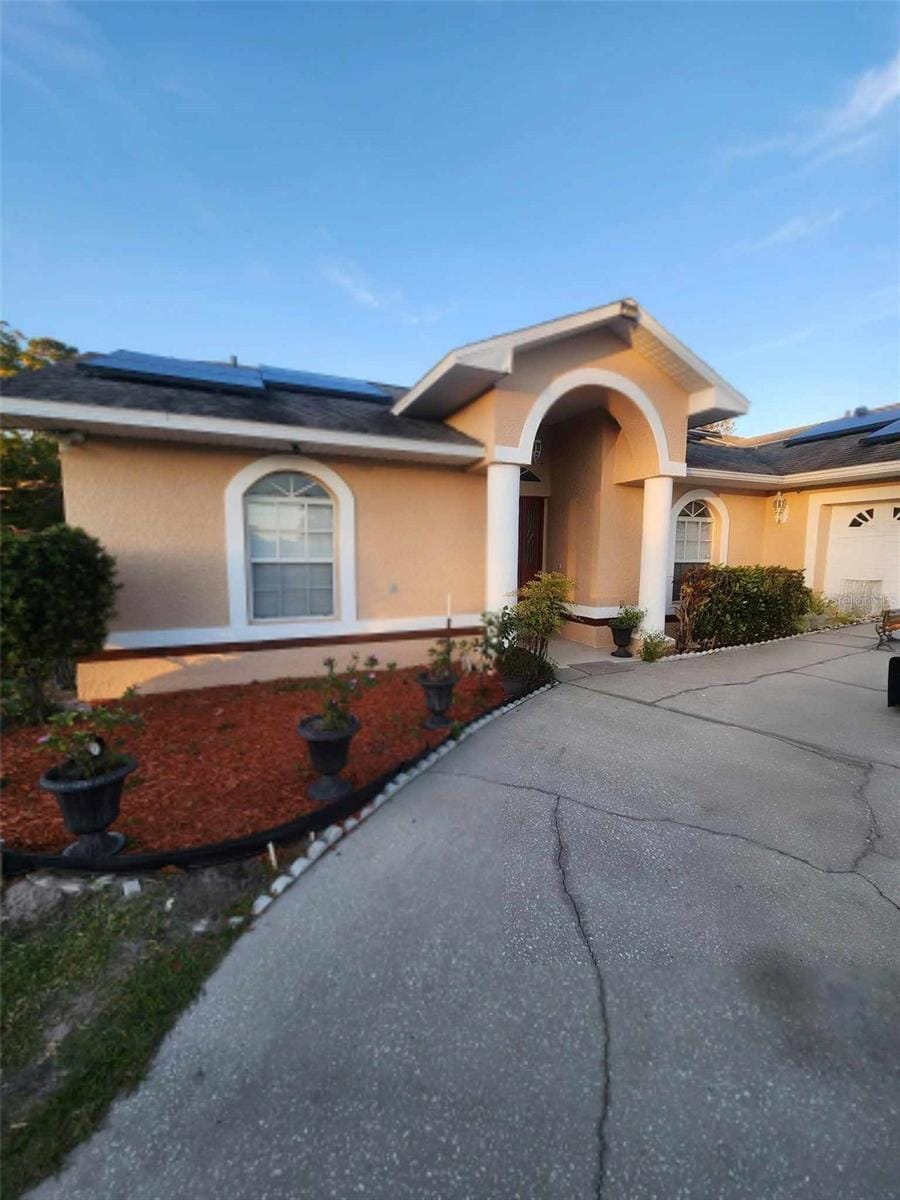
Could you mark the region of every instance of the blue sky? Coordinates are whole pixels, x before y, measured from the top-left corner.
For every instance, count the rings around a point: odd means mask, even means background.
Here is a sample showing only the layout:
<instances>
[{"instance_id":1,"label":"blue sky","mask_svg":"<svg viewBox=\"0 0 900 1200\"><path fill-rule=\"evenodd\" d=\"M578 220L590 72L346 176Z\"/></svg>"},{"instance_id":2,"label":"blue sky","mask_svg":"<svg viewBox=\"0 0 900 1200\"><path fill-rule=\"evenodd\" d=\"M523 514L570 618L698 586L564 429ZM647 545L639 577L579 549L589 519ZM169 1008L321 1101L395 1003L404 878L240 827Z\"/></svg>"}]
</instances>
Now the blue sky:
<instances>
[{"instance_id":1,"label":"blue sky","mask_svg":"<svg viewBox=\"0 0 900 1200\"><path fill-rule=\"evenodd\" d=\"M753 408L740 433L782 427L900 398L898 354L898 9L891 3L557 4L28 3L4 3L4 317L27 333L60 337L87 350L126 348L194 357L224 356L410 384L452 346L631 294L750 398Z\"/></svg>"}]
</instances>

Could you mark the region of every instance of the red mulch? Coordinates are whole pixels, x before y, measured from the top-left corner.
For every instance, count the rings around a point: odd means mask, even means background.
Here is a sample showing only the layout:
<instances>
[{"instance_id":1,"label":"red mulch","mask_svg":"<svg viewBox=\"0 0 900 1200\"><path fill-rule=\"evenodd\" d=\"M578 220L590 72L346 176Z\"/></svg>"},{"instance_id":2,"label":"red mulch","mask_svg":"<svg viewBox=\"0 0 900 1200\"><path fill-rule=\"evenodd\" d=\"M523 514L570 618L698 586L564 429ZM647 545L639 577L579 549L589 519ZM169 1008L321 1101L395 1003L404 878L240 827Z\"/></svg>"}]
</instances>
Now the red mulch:
<instances>
[{"instance_id":1,"label":"red mulch","mask_svg":"<svg viewBox=\"0 0 900 1200\"><path fill-rule=\"evenodd\" d=\"M317 807L305 791L316 775L310 768L306 746L296 731L297 720L321 711L321 695L300 681L283 680L138 697L130 706L141 713L147 725L136 733L128 729L126 749L138 759L140 768L127 782L115 828L127 834L129 850L174 849L235 838L288 821ZM422 729L427 712L414 669L380 674L378 683L355 699L351 708L363 723L351 744L346 776L356 789L443 741L447 734ZM37 743L43 729L29 726L5 735L0 802L2 836L8 848L40 852L57 852L75 839L64 827L55 798L39 789L37 779L58 757ZM488 677L485 698L479 699L479 676L465 676L457 686L449 718L463 724L500 702L504 694L496 678Z\"/></svg>"}]
</instances>

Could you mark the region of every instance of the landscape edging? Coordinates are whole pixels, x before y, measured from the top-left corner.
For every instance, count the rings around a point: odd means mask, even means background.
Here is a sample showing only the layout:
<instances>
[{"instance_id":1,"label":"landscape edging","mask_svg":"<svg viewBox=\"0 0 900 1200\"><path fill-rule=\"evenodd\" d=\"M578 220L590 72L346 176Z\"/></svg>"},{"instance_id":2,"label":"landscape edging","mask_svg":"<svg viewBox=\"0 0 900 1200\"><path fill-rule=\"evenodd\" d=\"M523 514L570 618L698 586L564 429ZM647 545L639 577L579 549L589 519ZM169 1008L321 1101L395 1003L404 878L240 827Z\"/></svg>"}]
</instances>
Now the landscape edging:
<instances>
[{"instance_id":1,"label":"landscape edging","mask_svg":"<svg viewBox=\"0 0 900 1200\"><path fill-rule=\"evenodd\" d=\"M828 632L838 631L843 629L872 623L873 618L866 618L834 626L829 626L814 630L806 630L793 634L747 643L743 643L717 647L706 650L684 652L679 654L665 655L655 661L659 663L680 660L734 650L746 649Z\"/></svg>"},{"instance_id":2,"label":"landscape edging","mask_svg":"<svg viewBox=\"0 0 900 1200\"><path fill-rule=\"evenodd\" d=\"M340 799L293 820L235 839L179 849L130 854L98 861L80 860L58 854L22 851L3 845L2 850L2 872L4 877L20 876L34 870L51 870L93 874L127 875L159 870L170 866L185 869L215 865L251 857L264 851L270 843L276 845L297 840L307 834L316 834L352 817L356 812L378 801L376 807L397 790L489 720L509 710L545 688L535 689L514 701L504 701L462 727L458 737L399 765L386 774Z\"/></svg>"},{"instance_id":3,"label":"landscape edging","mask_svg":"<svg viewBox=\"0 0 900 1200\"><path fill-rule=\"evenodd\" d=\"M322 831L321 836L312 842L304 854L295 859L285 872L273 881L268 891L260 893L254 902L251 911L251 917L258 917L320 857L346 835L370 817L385 803L440 759L456 748L468 737L477 732L486 724L516 708L529 699L555 686L551 681L514 700L506 702L483 714L464 727L456 739L446 741L419 759L413 767L401 771L385 785L382 791L352 817L345 820L343 826L335 824Z\"/></svg>"}]
</instances>

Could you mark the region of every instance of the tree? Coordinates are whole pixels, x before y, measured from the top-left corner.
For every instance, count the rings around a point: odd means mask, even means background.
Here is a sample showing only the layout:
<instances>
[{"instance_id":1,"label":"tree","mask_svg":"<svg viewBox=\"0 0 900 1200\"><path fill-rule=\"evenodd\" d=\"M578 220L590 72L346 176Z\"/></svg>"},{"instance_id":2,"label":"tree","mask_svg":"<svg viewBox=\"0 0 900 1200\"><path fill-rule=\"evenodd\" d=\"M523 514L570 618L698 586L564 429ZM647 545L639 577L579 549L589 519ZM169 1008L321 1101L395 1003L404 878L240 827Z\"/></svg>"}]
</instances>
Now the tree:
<instances>
[{"instance_id":1,"label":"tree","mask_svg":"<svg viewBox=\"0 0 900 1200\"><path fill-rule=\"evenodd\" d=\"M40 530L63 521L64 515L58 443L51 437L37 431L5 430L0 435L0 525L19 531Z\"/></svg>"},{"instance_id":2,"label":"tree","mask_svg":"<svg viewBox=\"0 0 900 1200\"><path fill-rule=\"evenodd\" d=\"M60 524L38 532L15 533L7 529L0 530L0 600L2 604L3 629L2 650L4 675L18 678L25 682L32 719L42 720L48 710L47 689L61 662L100 650L104 644L117 590L115 561L99 542L81 529Z\"/></svg>"},{"instance_id":3,"label":"tree","mask_svg":"<svg viewBox=\"0 0 900 1200\"><path fill-rule=\"evenodd\" d=\"M21 370L35 370L53 363L73 358L79 353L76 348L58 340L47 337L27 337L3 320L0 324L0 378L11 377Z\"/></svg>"},{"instance_id":4,"label":"tree","mask_svg":"<svg viewBox=\"0 0 900 1200\"><path fill-rule=\"evenodd\" d=\"M10 429L0 436L0 524L16 530L40 530L63 521L64 515L57 440L41 433ZM76 348L49 337L28 338L5 321L0 321L0 378L10 378L22 370L33 370L74 357L77 353Z\"/></svg>"}]
</instances>

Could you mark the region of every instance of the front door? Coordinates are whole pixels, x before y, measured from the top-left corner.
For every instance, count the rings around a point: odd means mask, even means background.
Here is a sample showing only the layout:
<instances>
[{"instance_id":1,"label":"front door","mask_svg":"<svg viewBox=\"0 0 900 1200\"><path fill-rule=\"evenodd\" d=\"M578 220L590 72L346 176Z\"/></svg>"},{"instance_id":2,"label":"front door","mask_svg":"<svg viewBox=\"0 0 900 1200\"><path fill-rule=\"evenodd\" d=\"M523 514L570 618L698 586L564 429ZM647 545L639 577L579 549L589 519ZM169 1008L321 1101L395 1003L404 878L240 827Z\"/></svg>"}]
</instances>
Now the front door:
<instances>
[{"instance_id":1,"label":"front door","mask_svg":"<svg viewBox=\"0 0 900 1200\"><path fill-rule=\"evenodd\" d=\"M518 565L518 586L521 587L543 569L544 498L535 496L521 496L519 504L519 542Z\"/></svg>"}]
</instances>

